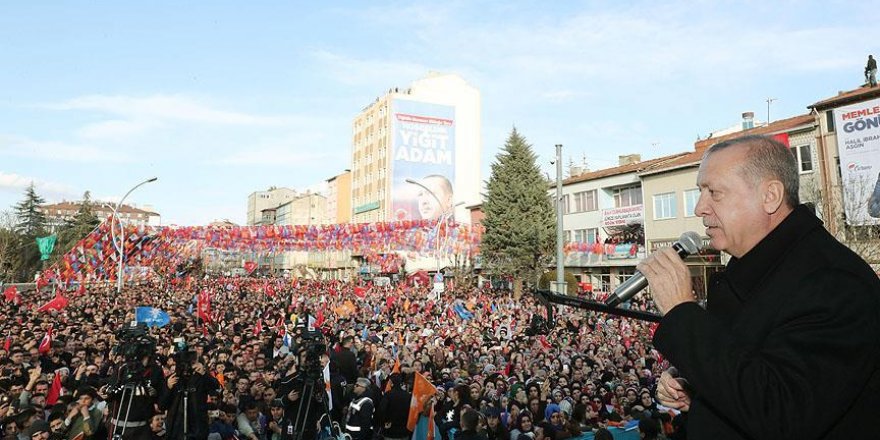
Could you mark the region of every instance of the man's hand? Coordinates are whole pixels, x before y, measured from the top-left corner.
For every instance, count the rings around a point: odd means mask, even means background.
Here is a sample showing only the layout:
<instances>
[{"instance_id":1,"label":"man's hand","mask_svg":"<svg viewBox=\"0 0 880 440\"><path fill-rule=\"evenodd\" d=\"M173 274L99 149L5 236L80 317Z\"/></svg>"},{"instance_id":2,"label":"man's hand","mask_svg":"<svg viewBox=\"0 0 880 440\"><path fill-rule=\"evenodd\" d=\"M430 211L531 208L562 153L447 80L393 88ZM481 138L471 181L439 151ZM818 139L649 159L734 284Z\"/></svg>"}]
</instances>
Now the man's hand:
<instances>
[{"instance_id":1,"label":"man's hand","mask_svg":"<svg viewBox=\"0 0 880 440\"><path fill-rule=\"evenodd\" d=\"M41 366L37 365L37 366L29 371L29 381L26 388L29 392L38 379L39 380L41 373Z\"/></svg>"},{"instance_id":2,"label":"man's hand","mask_svg":"<svg viewBox=\"0 0 880 440\"><path fill-rule=\"evenodd\" d=\"M294 389L289 392L287 396L290 401L294 402L298 400L299 399L299 395L298 391Z\"/></svg>"},{"instance_id":3,"label":"man's hand","mask_svg":"<svg viewBox=\"0 0 880 440\"><path fill-rule=\"evenodd\" d=\"M272 431L278 434L279 434L281 433L281 429L277 422L273 420L268 424L268 428Z\"/></svg>"},{"instance_id":4,"label":"man's hand","mask_svg":"<svg viewBox=\"0 0 880 440\"><path fill-rule=\"evenodd\" d=\"M655 252L637 266L637 270L643 274L649 283L655 304L661 315L665 315L671 309L684 302L695 302L692 289L692 283L689 271L682 259L672 247L667 247Z\"/></svg>"},{"instance_id":5,"label":"man's hand","mask_svg":"<svg viewBox=\"0 0 880 440\"><path fill-rule=\"evenodd\" d=\"M691 398L687 393L682 383L683 379L674 378L668 371L664 371L661 375L657 389L657 397L661 404L670 408L682 411L688 411L691 403Z\"/></svg>"},{"instance_id":6,"label":"man's hand","mask_svg":"<svg viewBox=\"0 0 880 440\"><path fill-rule=\"evenodd\" d=\"M176 384L178 383L179 379L176 374L177 373L172 373L167 379L167 385L169 389L173 389Z\"/></svg>"}]
</instances>

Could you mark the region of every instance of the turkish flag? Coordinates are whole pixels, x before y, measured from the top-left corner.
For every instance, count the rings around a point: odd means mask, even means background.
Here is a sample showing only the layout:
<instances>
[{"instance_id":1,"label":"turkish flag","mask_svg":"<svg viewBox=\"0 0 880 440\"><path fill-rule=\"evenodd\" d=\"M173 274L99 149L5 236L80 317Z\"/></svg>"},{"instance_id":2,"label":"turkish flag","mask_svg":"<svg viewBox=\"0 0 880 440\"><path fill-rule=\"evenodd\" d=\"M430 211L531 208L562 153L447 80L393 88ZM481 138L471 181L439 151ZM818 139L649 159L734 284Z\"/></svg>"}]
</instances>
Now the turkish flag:
<instances>
[{"instance_id":1,"label":"turkish flag","mask_svg":"<svg viewBox=\"0 0 880 440\"><path fill-rule=\"evenodd\" d=\"M257 268L257 264L255 262L251 261L246 261L244 264L244 268L247 273L250 274Z\"/></svg>"},{"instance_id":2,"label":"turkish flag","mask_svg":"<svg viewBox=\"0 0 880 440\"><path fill-rule=\"evenodd\" d=\"M263 329L262 318L259 318L257 322L253 332L254 336L259 336Z\"/></svg>"},{"instance_id":3,"label":"turkish flag","mask_svg":"<svg viewBox=\"0 0 880 440\"><path fill-rule=\"evenodd\" d=\"M207 322L211 321L210 315L211 311L210 306L210 294L207 290L203 290L197 297L197 317L203 321Z\"/></svg>"},{"instance_id":4,"label":"turkish flag","mask_svg":"<svg viewBox=\"0 0 880 440\"><path fill-rule=\"evenodd\" d=\"M60 373L56 371L54 377L52 384L47 394L46 398L46 402L47 406L56 404L61 394L62 387L61 382L61 378Z\"/></svg>"},{"instance_id":5,"label":"turkish flag","mask_svg":"<svg viewBox=\"0 0 880 440\"><path fill-rule=\"evenodd\" d=\"M5 301L9 302L14 302L18 294L16 286L11 286L4 290Z\"/></svg>"},{"instance_id":6,"label":"turkish flag","mask_svg":"<svg viewBox=\"0 0 880 440\"><path fill-rule=\"evenodd\" d=\"M40 307L37 311L40 312L45 312L53 310L59 311L64 309L68 304L68 299L63 296L61 292L57 292L55 298Z\"/></svg>"},{"instance_id":7,"label":"turkish flag","mask_svg":"<svg viewBox=\"0 0 880 440\"><path fill-rule=\"evenodd\" d=\"M359 286L355 286L354 289L354 294L360 298L362 298L362 299L366 297L366 289L363 287Z\"/></svg>"},{"instance_id":8,"label":"turkish flag","mask_svg":"<svg viewBox=\"0 0 880 440\"><path fill-rule=\"evenodd\" d=\"M10 349L12 341L12 337L11 336L7 336L3 347L4 351L5 351L8 353Z\"/></svg>"},{"instance_id":9,"label":"turkish flag","mask_svg":"<svg viewBox=\"0 0 880 440\"><path fill-rule=\"evenodd\" d=\"M53 327L50 323L48 330L47 328L46 334L41 341L38 349L40 354L45 354L50 351L53 337Z\"/></svg>"}]
</instances>

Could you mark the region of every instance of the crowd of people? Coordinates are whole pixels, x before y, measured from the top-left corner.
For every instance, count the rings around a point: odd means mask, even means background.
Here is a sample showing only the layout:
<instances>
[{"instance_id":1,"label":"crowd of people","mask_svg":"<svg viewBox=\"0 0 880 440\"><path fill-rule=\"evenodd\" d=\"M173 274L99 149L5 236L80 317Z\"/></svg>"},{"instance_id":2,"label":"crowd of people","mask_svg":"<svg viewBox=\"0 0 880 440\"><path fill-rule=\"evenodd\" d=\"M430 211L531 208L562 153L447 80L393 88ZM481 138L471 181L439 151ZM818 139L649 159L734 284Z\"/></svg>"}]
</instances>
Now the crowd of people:
<instances>
[{"instance_id":1,"label":"crowd of people","mask_svg":"<svg viewBox=\"0 0 880 440\"><path fill-rule=\"evenodd\" d=\"M561 440L593 433L599 438L608 434L606 428L637 425L650 438L658 433L681 437L680 417L655 402L656 378L669 366L651 346L651 323L576 309L558 309L555 323L546 335L530 331L531 318L544 310L528 293L515 299L510 291L479 287L451 288L437 296L428 287L404 283L381 286L366 283L241 277L191 277L126 287L119 295L112 286L96 285L63 294L67 304L47 311L43 306L58 294L50 288L20 292L0 303L0 327L5 343L0 353L0 435L1 439L195 438L269 440L347 434L356 440L412 438L414 426L408 420L414 382L423 377L438 390L420 412L432 418L442 440L480 438L491 440ZM138 306L150 306L168 313L170 323L145 330L131 327Z\"/></svg>"}]
</instances>

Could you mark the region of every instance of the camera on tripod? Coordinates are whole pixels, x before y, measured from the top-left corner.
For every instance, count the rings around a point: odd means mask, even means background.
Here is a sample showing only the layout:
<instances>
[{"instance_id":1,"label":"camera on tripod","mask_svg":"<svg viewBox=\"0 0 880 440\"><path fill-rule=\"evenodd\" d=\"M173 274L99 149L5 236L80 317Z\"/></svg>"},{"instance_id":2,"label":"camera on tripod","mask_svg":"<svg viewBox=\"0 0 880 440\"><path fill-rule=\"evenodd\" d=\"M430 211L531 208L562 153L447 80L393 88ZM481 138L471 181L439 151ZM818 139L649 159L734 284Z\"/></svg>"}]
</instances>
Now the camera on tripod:
<instances>
[{"instance_id":1,"label":"camera on tripod","mask_svg":"<svg viewBox=\"0 0 880 440\"><path fill-rule=\"evenodd\" d=\"M174 343L171 348L171 355L174 360L175 368L175 374L182 379L186 379L192 376L193 370L193 365L196 360L197 354L196 352L190 349L184 337L178 337L173 340Z\"/></svg>"},{"instance_id":2,"label":"camera on tripod","mask_svg":"<svg viewBox=\"0 0 880 440\"><path fill-rule=\"evenodd\" d=\"M323 380L323 367L321 363L321 356L325 355L327 351L327 346L322 333L320 331L306 329L301 333L302 349L305 354L305 358L303 365L304 379L311 380Z\"/></svg>"},{"instance_id":3,"label":"camera on tripod","mask_svg":"<svg viewBox=\"0 0 880 440\"><path fill-rule=\"evenodd\" d=\"M146 324L141 323L121 329L116 336L119 343L112 350L113 353L123 357L125 364L129 366L126 370L126 377L122 379L126 382L136 378L144 366L142 359L152 356L155 352L156 344L155 340L147 332L147 328Z\"/></svg>"}]
</instances>

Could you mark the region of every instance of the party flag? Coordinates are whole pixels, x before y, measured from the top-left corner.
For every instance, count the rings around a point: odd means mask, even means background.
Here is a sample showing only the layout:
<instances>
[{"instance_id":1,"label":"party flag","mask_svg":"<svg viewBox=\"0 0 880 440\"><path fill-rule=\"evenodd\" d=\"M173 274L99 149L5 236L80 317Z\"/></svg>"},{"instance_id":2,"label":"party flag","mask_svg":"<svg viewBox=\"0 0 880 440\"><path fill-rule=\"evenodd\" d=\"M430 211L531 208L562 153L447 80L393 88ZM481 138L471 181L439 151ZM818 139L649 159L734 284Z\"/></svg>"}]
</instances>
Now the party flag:
<instances>
[{"instance_id":1,"label":"party flag","mask_svg":"<svg viewBox=\"0 0 880 440\"><path fill-rule=\"evenodd\" d=\"M407 424L407 429L413 431L417 425L419 416L429 399L436 394L437 390L422 374L416 372ZM433 417L429 417L429 421L432 421Z\"/></svg>"},{"instance_id":2,"label":"party flag","mask_svg":"<svg viewBox=\"0 0 880 440\"><path fill-rule=\"evenodd\" d=\"M136 307L136 321L139 323L145 323L149 327L163 327L170 323L170 316L165 312L156 308L143 306L143 307Z\"/></svg>"}]
</instances>

